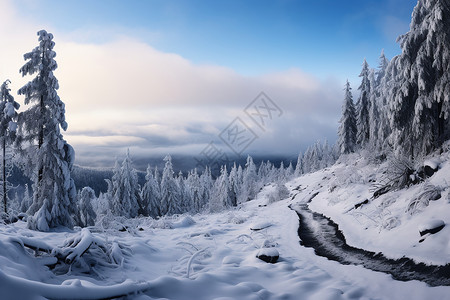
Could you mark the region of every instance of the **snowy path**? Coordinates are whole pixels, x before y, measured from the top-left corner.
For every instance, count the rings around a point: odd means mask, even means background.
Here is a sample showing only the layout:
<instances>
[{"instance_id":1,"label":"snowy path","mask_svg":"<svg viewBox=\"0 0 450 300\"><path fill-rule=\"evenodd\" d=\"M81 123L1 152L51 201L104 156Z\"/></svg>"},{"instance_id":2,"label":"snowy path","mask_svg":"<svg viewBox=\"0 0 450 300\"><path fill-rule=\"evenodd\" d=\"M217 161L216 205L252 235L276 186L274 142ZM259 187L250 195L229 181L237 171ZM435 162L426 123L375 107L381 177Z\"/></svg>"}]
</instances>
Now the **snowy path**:
<instances>
[{"instance_id":1,"label":"snowy path","mask_svg":"<svg viewBox=\"0 0 450 300\"><path fill-rule=\"evenodd\" d=\"M391 259L387 258L381 253L372 252L350 246L346 242L344 236L335 223L321 214L311 211L306 204L298 204L293 209L299 214L300 226L298 231L302 246L314 248L316 254L346 265L350 264L357 265L361 265L371 270L387 273L392 275L394 279L403 281L418 280L425 282L431 286L450 285L450 264L442 266L430 265L426 265L423 263L416 263L411 259L405 257L400 259Z\"/></svg>"}]
</instances>

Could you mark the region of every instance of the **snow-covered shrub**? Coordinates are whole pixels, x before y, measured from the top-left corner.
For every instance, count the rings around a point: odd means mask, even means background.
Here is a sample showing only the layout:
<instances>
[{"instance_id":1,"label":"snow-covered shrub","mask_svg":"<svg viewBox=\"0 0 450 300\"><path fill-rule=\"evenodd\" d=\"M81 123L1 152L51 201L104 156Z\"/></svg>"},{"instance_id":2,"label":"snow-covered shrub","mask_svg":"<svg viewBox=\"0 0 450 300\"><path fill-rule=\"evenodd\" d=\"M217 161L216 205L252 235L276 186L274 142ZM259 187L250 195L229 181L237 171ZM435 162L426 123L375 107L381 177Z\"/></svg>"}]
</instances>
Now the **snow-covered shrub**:
<instances>
[{"instance_id":1,"label":"snow-covered shrub","mask_svg":"<svg viewBox=\"0 0 450 300\"><path fill-rule=\"evenodd\" d=\"M375 198L389 191L398 190L406 187L413 183L415 179L414 174L414 165L412 161L405 157L399 157L391 156L386 164L384 165L381 178L373 185L372 189L374 192L374 196Z\"/></svg>"},{"instance_id":2,"label":"snow-covered shrub","mask_svg":"<svg viewBox=\"0 0 450 300\"><path fill-rule=\"evenodd\" d=\"M406 211L409 215L413 215L418 212L422 210L429 205L429 201L437 200L437 199L441 198L441 194L443 190L442 187L436 186L428 183L424 185L423 192L419 193L417 197L410 201L406 210Z\"/></svg>"},{"instance_id":3,"label":"snow-covered shrub","mask_svg":"<svg viewBox=\"0 0 450 300\"><path fill-rule=\"evenodd\" d=\"M95 221L96 217L97 217L92 205L92 202L95 198L95 193L93 189L89 187L85 187L81 190L79 202L80 218L81 225L82 227L91 226L95 225Z\"/></svg>"},{"instance_id":4,"label":"snow-covered shrub","mask_svg":"<svg viewBox=\"0 0 450 300\"><path fill-rule=\"evenodd\" d=\"M243 223L247 220L248 216L239 215L236 213L232 211L231 211L227 214L228 220L227 218L228 223L238 224L242 224Z\"/></svg>"},{"instance_id":5,"label":"snow-covered shrub","mask_svg":"<svg viewBox=\"0 0 450 300\"><path fill-rule=\"evenodd\" d=\"M275 188L268 196L268 202L271 203L279 201L289 197L289 191L286 186L282 183L277 183L276 187Z\"/></svg>"}]
</instances>

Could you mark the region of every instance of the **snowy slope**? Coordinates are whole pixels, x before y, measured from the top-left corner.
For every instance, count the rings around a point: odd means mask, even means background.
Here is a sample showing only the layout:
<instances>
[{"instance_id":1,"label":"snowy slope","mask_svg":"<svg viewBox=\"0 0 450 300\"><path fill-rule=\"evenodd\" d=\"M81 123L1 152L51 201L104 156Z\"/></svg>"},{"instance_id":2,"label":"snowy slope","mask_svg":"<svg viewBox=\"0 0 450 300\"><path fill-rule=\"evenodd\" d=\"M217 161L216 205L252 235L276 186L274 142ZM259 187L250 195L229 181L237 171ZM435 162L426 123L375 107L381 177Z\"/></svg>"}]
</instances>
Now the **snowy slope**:
<instances>
[{"instance_id":1,"label":"snowy slope","mask_svg":"<svg viewBox=\"0 0 450 300\"><path fill-rule=\"evenodd\" d=\"M440 162L439 170L432 176L423 182L401 190L389 192L374 199L373 194L373 188L385 169L390 167L386 163L381 166L371 164L365 159L356 154L347 157L344 162L327 169L295 179L288 184L292 189L297 188L295 200L300 203L309 200L310 195L318 193L311 201L309 208L330 218L339 225L345 236L349 245L375 252L381 252L392 258L409 257L418 262L441 265L450 262L450 226L445 226L439 233L422 237L419 232L422 227L438 222L448 224L450 220L450 185L450 161L448 152L434 159ZM428 207L422 204L415 206L415 210L411 214L411 203L422 195L429 202ZM436 200L428 199L429 195L424 192L431 188L438 191L440 198ZM355 205L362 203L367 199L368 203L355 209Z\"/></svg>"},{"instance_id":2,"label":"snowy slope","mask_svg":"<svg viewBox=\"0 0 450 300\"><path fill-rule=\"evenodd\" d=\"M329 211L334 207L340 209L333 215L351 224L351 218L341 213L346 204L330 202L325 196L326 182L331 180L331 172L345 169L342 165L299 178L288 184L293 188L299 185L308 187L294 197L268 205L268 196L275 186L266 186L256 200L248 202L235 210L209 215L182 216L155 221L150 219L137 219L128 223L128 231L122 232L109 228L101 230L91 228L94 237L126 245L130 252L122 263L113 268L103 268L100 273L82 274L75 271L56 275L45 267L42 258L35 258L33 253L23 253L14 241L22 237L42 242L53 247L60 246L77 232L59 231L44 233L27 230L23 222L0 226L0 283L1 299L96 299L128 294L127 299L354 299L443 299L450 293L450 287L432 288L421 282L396 282L388 275L371 271L358 266L344 266L315 255L313 250L300 246L297 231L299 224L297 214L287 206L308 199L309 191L317 189L321 191L313 200L314 207ZM263 245L276 248L281 257L277 264L268 264L255 257ZM347 192L342 188L326 195L357 200L352 198L356 191L364 191L363 185L350 185ZM357 242L361 237L356 238L361 230L348 230ZM362 244L371 244L363 239ZM385 247L394 251L394 247Z\"/></svg>"}]
</instances>

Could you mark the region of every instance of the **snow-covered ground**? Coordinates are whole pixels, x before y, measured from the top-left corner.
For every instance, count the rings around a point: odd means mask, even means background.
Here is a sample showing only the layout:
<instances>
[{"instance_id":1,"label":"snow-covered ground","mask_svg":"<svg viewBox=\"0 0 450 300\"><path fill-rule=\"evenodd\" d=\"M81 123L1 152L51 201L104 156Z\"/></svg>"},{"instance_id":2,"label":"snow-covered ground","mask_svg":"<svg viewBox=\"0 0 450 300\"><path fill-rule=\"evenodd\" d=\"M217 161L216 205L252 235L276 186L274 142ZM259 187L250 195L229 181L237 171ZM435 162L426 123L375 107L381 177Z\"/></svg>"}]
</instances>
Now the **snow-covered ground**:
<instances>
[{"instance_id":1,"label":"snow-covered ground","mask_svg":"<svg viewBox=\"0 0 450 300\"><path fill-rule=\"evenodd\" d=\"M31 240L44 247L58 248L65 244L65 240L79 234L81 230L44 232L29 231L23 221L8 225L0 225L0 299L96 299L122 295L127 299L358 299L446 299L450 293L450 287L430 287L419 281L402 282L393 280L389 275L371 271L359 266L343 265L315 255L312 249L300 246L297 232L299 223L297 214L288 206L310 200L312 195L319 192L311 201L310 208L328 215L340 225L350 244L371 250L381 251L392 257L410 256L420 261L439 263L450 262L449 225L435 235L428 236L421 244L418 228L429 220L440 219L447 223L450 215L448 200L448 186L445 180L450 173L450 164L443 163L439 172L430 179L430 183L443 186L442 198L432 202L419 214L410 216L404 212L411 198L423 188L423 183L401 192L388 193L357 209L349 209L370 196L371 177L377 170L362 159L350 164L340 164L324 170L298 178L288 183L292 197L270 204L268 199L275 186L266 186L255 200L246 203L234 210L220 213L168 218L156 221L149 219L137 219L128 223L127 231L119 231L121 226L91 229L94 237L106 243L121 245L125 253L117 263L100 267L86 276L76 270L67 270L56 275L45 266L50 258L43 255L36 258L33 251L25 252L18 243ZM279 261L273 265L255 258L262 247L273 247L280 255ZM395 228L387 229L384 220L393 217L397 219Z\"/></svg>"},{"instance_id":2,"label":"snow-covered ground","mask_svg":"<svg viewBox=\"0 0 450 300\"><path fill-rule=\"evenodd\" d=\"M450 222L450 158L447 151L439 157L434 158L433 162L439 162L439 169L434 175L422 182L404 189L389 192L376 198L372 198L374 184L381 179L383 171L390 168L389 163L379 166L369 163L364 159L355 154L347 158L346 163L341 163L315 173L306 175L289 182L290 189L297 188L301 191L296 193L295 200L301 202L307 201L313 195L318 193L311 201L309 208L331 218L343 232L349 245L375 252L381 252L391 258L400 258L404 256L411 258L418 262L440 265L450 263L450 226L446 226L436 234L421 236L419 231L430 225ZM363 202L367 199L368 203L355 209L355 205ZM436 201L429 198L436 194L441 196ZM424 205L422 200L414 202L417 198L428 202L428 206Z\"/></svg>"}]
</instances>

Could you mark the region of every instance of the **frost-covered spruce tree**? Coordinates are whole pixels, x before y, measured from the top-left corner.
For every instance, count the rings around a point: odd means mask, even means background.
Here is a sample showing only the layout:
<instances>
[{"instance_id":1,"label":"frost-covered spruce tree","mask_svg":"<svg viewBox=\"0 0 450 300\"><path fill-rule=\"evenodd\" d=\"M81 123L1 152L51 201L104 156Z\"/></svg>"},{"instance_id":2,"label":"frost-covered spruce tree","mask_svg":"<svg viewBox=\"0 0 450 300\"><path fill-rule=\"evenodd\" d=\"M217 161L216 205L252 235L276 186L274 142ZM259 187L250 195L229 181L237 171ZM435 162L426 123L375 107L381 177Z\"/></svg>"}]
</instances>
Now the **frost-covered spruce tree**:
<instances>
[{"instance_id":1,"label":"frost-covered spruce tree","mask_svg":"<svg viewBox=\"0 0 450 300\"><path fill-rule=\"evenodd\" d=\"M80 222L80 226L84 227L91 226L95 225L96 216L97 217L92 205L92 202L95 201L95 193L93 189L89 187L85 187L81 190L79 198Z\"/></svg>"},{"instance_id":2,"label":"frost-covered spruce tree","mask_svg":"<svg viewBox=\"0 0 450 300\"><path fill-rule=\"evenodd\" d=\"M2 191L4 211L6 213L8 212L7 208L8 202L8 164L7 151L7 147L11 145L14 141L16 137L17 122L16 122L18 114L16 110L21 106L15 101L13 96L10 93L10 89L8 88L9 80L6 80L0 87L0 138L2 150L2 171L1 175L2 183Z\"/></svg>"},{"instance_id":3,"label":"frost-covered spruce tree","mask_svg":"<svg viewBox=\"0 0 450 300\"><path fill-rule=\"evenodd\" d=\"M226 165L221 167L221 171L220 175L216 180L214 184L211 198L209 203L210 211L213 212L221 211L222 209L233 206L231 197L230 196L230 190L227 170Z\"/></svg>"},{"instance_id":4,"label":"frost-covered spruce tree","mask_svg":"<svg viewBox=\"0 0 450 300\"><path fill-rule=\"evenodd\" d=\"M236 164L234 164L230 172L229 177L229 188L230 202L231 206L237 206L239 189L239 185L237 175L237 169Z\"/></svg>"},{"instance_id":5,"label":"frost-covered spruce tree","mask_svg":"<svg viewBox=\"0 0 450 300\"><path fill-rule=\"evenodd\" d=\"M362 70L359 77L363 78L361 80L361 84L358 89L360 90L360 95L356 105L357 136L357 144L361 146L361 147L365 147L368 142L370 138L370 119L369 115L370 107L370 82L369 77L370 73L369 66L365 59L364 60Z\"/></svg>"},{"instance_id":6,"label":"frost-covered spruce tree","mask_svg":"<svg viewBox=\"0 0 450 300\"><path fill-rule=\"evenodd\" d=\"M30 106L27 110L18 115L18 133L17 144L27 147L22 150L29 159L29 168L25 171L34 179L33 192L33 203L27 213L35 216L29 218L28 226L32 229L45 230L59 226L73 227L73 218L76 214L77 208L75 184L70 174L74 160L74 150L63 138L61 130L67 130L67 124L65 120L65 106L58 96L57 91L59 87L58 82L52 72L58 67L55 58L53 35L42 30L37 33L39 40L39 45L30 52L24 55L26 63L20 70L23 76L37 74L34 78L19 90L18 94L25 96L25 104Z\"/></svg>"},{"instance_id":7,"label":"frost-covered spruce tree","mask_svg":"<svg viewBox=\"0 0 450 300\"><path fill-rule=\"evenodd\" d=\"M116 158L115 164L113 170L113 175L111 179L112 180L106 179L105 180L108 185L107 196L109 203L110 210L113 215L119 216L124 214L123 209L123 207L119 198L120 197L116 197L116 194L121 193L117 191L120 187L119 183L120 179L120 164Z\"/></svg>"},{"instance_id":8,"label":"frost-covered spruce tree","mask_svg":"<svg viewBox=\"0 0 450 300\"><path fill-rule=\"evenodd\" d=\"M109 184L110 205L111 211L114 215L132 218L136 217L142 211L137 174L136 170L132 166L132 161L128 150L121 166L116 160L116 162L112 179Z\"/></svg>"},{"instance_id":9,"label":"frost-covered spruce tree","mask_svg":"<svg viewBox=\"0 0 450 300\"><path fill-rule=\"evenodd\" d=\"M199 207L202 209L209 203L211 195L212 195L212 190L214 183L211 173L211 169L207 166L203 172L200 177L201 191L201 195L202 195L201 199L201 203Z\"/></svg>"},{"instance_id":10,"label":"frost-covered spruce tree","mask_svg":"<svg viewBox=\"0 0 450 300\"><path fill-rule=\"evenodd\" d=\"M312 161L312 146L308 146L303 156L303 166L304 174L306 174L312 172L312 167L311 169Z\"/></svg>"},{"instance_id":11,"label":"frost-covered spruce tree","mask_svg":"<svg viewBox=\"0 0 450 300\"><path fill-rule=\"evenodd\" d=\"M180 171L176 179L176 181L178 188L179 192L179 196L180 206L179 204L180 209L180 213L184 213L190 211L192 207L192 199L190 194L186 185L185 179L181 171Z\"/></svg>"},{"instance_id":12,"label":"frost-covered spruce tree","mask_svg":"<svg viewBox=\"0 0 450 300\"><path fill-rule=\"evenodd\" d=\"M294 172L294 176L297 177L301 176L304 172L303 171L303 154L300 152L297 159L296 167Z\"/></svg>"},{"instance_id":13,"label":"frost-covered spruce tree","mask_svg":"<svg viewBox=\"0 0 450 300\"><path fill-rule=\"evenodd\" d=\"M291 160L288 166L285 171L286 174L286 178L289 180L293 177L294 173L294 169Z\"/></svg>"},{"instance_id":14,"label":"frost-covered spruce tree","mask_svg":"<svg viewBox=\"0 0 450 300\"><path fill-rule=\"evenodd\" d=\"M342 107L342 115L340 120L340 124L338 132L338 146L341 154L347 154L355 151L356 145L356 136L357 132L356 121L356 115L352 97L350 83L347 81L345 89L345 96L344 103Z\"/></svg>"},{"instance_id":15,"label":"frost-covered spruce tree","mask_svg":"<svg viewBox=\"0 0 450 300\"><path fill-rule=\"evenodd\" d=\"M450 39L450 6L447 0L419 0L413 12L409 32L399 37L402 52L398 59L398 63L402 73L397 84L399 88L395 91L391 107L394 116L392 121L394 148L400 152L415 157L426 154L442 144L450 135Z\"/></svg>"},{"instance_id":16,"label":"frost-covered spruce tree","mask_svg":"<svg viewBox=\"0 0 450 300\"><path fill-rule=\"evenodd\" d=\"M193 212L200 212L202 207L202 189L201 185L200 178L197 172L197 169L195 169L190 172L189 172L188 176L186 180L186 186L189 192L191 200L192 206L190 209Z\"/></svg>"},{"instance_id":17,"label":"frost-covered spruce tree","mask_svg":"<svg viewBox=\"0 0 450 300\"><path fill-rule=\"evenodd\" d=\"M24 189L22 200L20 206L20 211L25 213L29 208L32 204L32 199L30 196L28 184L25 184Z\"/></svg>"},{"instance_id":18,"label":"frost-covered spruce tree","mask_svg":"<svg viewBox=\"0 0 450 300\"><path fill-rule=\"evenodd\" d=\"M164 168L161 180L161 214L164 215L168 214L169 215L177 214L181 213L180 200L180 194L178 186L173 174L174 174L171 156L167 155L164 159L165 163L165 168Z\"/></svg>"},{"instance_id":19,"label":"frost-covered spruce tree","mask_svg":"<svg viewBox=\"0 0 450 300\"><path fill-rule=\"evenodd\" d=\"M370 69L369 74L370 93L369 94L369 136L368 145L371 149L375 149L376 145L377 136L378 132L379 116L378 100L379 96L376 95L377 84L376 83L376 72L374 69ZM366 146L367 148L367 143Z\"/></svg>"},{"instance_id":20,"label":"frost-covered spruce tree","mask_svg":"<svg viewBox=\"0 0 450 300\"><path fill-rule=\"evenodd\" d=\"M138 182L138 178L136 169L133 166L132 160L130 156L129 150L127 150L127 153L122 163L121 172L121 184L123 187L122 191L123 193L121 197L123 201L130 203L130 207L129 216L134 217L138 216L138 214L142 214L142 208L140 196L140 188Z\"/></svg>"},{"instance_id":21,"label":"frost-covered spruce tree","mask_svg":"<svg viewBox=\"0 0 450 300\"><path fill-rule=\"evenodd\" d=\"M285 162L281 161L280 166L278 169L276 181L279 182L286 182L286 174L285 170L284 163Z\"/></svg>"},{"instance_id":22,"label":"frost-covered spruce tree","mask_svg":"<svg viewBox=\"0 0 450 300\"><path fill-rule=\"evenodd\" d=\"M161 216L160 207L160 187L154 174L149 164L147 168L146 178L145 176L146 181L143 187L141 195L143 208L146 214L154 218ZM154 173L157 173L157 169L155 169Z\"/></svg>"},{"instance_id":23,"label":"frost-covered spruce tree","mask_svg":"<svg viewBox=\"0 0 450 300\"><path fill-rule=\"evenodd\" d=\"M248 201L255 198L257 193L259 190L259 185L256 167L250 154L247 158L247 160L244 171L243 170L242 191L241 195L242 199L240 202L243 202Z\"/></svg>"},{"instance_id":24,"label":"frost-covered spruce tree","mask_svg":"<svg viewBox=\"0 0 450 300\"><path fill-rule=\"evenodd\" d=\"M371 96L370 101L371 105L370 116L370 137L372 146L377 150L382 150L387 142L387 139L390 133L390 124L387 112L388 107L386 98L384 92L387 71L389 62L384 53L384 50L382 50L379 60L378 70L375 70L373 82L371 85Z\"/></svg>"}]
</instances>

